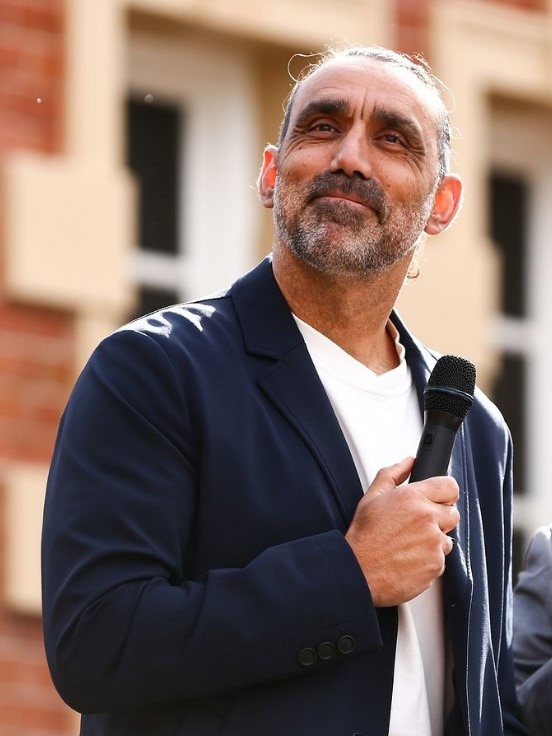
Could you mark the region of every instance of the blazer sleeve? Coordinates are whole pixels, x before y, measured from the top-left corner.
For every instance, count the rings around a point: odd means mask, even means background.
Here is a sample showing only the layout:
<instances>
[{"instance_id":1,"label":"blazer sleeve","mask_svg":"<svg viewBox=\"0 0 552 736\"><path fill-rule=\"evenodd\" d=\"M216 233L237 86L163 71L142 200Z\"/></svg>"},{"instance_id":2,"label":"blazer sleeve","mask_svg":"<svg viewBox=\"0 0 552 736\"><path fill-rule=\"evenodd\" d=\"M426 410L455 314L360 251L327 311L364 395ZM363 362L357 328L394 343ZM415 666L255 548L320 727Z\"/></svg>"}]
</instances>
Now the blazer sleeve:
<instances>
[{"instance_id":1,"label":"blazer sleeve","mask_svg":"<svg viewBox=\"0 0 552 736\"><path fill-rule=\"evenodd\" d=\"M536 531L529 545L526 557L525 569L520 573L514 596L514 652L519 701L530 733L541 734L548 733L552 719L552 526L544 526Z\"/></svg>"},{"instance_id":2,"label":"blazer sleeve","mask_svg":"<svg viewBox=\"0 0 552 736\"><path fill-rule=\"evenodd\" d=\"M201 439L194 435L194 423L183 372L157 339L134 330L123 330L106 339L96 350L76 384L60 425L47 487L42 540L43 616L46 652L55 686L71 708L86 713L150 705L229 691L277 679L293 677L335 665L340 659L382 646L377 618L362 572L341 532L334 530L268 547L243 567L214 569L198 580L191 575L190 550L197 532L195 515L200 484L196 456ZM332 661L307 657L322 641L341 642Z\"/></svg>"}]
</instances>

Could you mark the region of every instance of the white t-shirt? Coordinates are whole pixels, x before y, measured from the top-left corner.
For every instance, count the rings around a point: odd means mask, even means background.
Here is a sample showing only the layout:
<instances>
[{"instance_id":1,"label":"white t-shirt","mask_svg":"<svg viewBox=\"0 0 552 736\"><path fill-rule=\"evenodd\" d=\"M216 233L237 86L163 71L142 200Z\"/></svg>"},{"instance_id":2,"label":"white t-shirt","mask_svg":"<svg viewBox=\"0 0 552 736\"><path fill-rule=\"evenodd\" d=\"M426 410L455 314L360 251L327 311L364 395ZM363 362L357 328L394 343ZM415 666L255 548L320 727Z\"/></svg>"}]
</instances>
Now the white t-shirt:
<instances>
[{"instance_id":1,"label":"white t-shirt","mask_svg":"<svg viewBox=\"0 0 552 736\"><path fill-rule=\"evenodd\" d=\"M387 327L395 342L400 362L396 368L379 376L309 325L294 317L332 405L351 452L362 486L366 490L380 468L393 464L416 452L422 428L418 399L397 331L390 322ZM443 610L441 585L439 580L411 602L399 606L399 622L389 736L440 736L443 732L445 659Z\"/></svg>"}]
</instances>

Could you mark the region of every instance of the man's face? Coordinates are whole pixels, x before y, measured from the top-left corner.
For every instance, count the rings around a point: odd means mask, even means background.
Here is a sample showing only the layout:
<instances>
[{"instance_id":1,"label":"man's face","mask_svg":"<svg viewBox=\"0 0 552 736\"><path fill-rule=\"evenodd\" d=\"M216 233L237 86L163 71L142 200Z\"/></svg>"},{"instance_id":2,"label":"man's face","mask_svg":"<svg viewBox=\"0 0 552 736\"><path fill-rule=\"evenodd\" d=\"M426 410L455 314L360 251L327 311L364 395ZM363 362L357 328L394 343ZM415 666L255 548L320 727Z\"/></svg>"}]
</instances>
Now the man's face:
<instances>
[{"instance_id":1,"label":"man's face","mask_svg":"<svg viewBox=\"0 0 552 736\"><path fill-rule=\"evenodd\" d=\"M436 103L428 90L411 73L382 62L364 58L352 57L329 63L304 82L294 101L288 131L277 155L273 206L278 240L304 261L322 272L338 274L364 274L382 271L414 250L431 214L438 182L437 118Z\"/></svg>"}]
</instances>

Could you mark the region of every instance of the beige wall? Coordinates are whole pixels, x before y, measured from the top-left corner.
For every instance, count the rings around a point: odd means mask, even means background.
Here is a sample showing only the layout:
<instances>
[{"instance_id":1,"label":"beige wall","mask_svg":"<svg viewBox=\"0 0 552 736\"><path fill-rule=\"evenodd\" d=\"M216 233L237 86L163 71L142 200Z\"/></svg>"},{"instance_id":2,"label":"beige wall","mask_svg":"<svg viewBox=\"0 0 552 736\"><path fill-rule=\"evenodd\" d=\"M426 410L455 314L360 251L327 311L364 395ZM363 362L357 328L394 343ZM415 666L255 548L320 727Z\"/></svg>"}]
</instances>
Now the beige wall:
<instances>
[{"instance_id":1,"label":"beige wall","mask_svg":"<svg viewBox=\"0 0 552 736\"><path fill-rule=\"evenodd\" d=\"M391 18L392 5L386 0L232 0L231 9L228 0L119 0L130 7L177 21L191 23L201 28L208 28L244 38L251 38L264 43L298 46L302 52L317 51L327 43L345 39L383 44L390 43L392 35Z\"/></svg>"}]
</instances>

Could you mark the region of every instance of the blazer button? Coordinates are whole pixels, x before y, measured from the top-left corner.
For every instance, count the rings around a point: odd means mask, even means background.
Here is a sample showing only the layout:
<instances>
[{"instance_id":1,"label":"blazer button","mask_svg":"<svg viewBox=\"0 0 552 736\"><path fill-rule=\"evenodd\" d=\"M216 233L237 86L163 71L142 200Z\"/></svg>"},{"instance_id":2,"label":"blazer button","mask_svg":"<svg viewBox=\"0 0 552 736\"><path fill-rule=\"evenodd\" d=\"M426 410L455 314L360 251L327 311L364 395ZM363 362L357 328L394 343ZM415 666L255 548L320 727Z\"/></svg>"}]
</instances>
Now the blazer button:
<instances>
[{"instance_id":1,"label":"blazer button","mask_svg":"<svg viewBox=\"0 0 552 736\"><path fill-rule=\"evenodd\" d=\"M322 642L317 648L317 654L320 659L324 661L330 660L334 657L335 653L335 645L331 642Z\"/></svg>"},{"instance_id":2,"label":"blazer button","mask_svg":"<svg viewBox=\"0 0 552 736\"><path fill-rule=\"evenodd\" d=\"M317 658L317 654L315 650L311 648L303 648L298 655L298 659L299 663L303 666L308 667L312 665L316 662Z\"/></svg>"},{"instance_id":3,"label":"blazer button","mask_svg":"<svg viewBox=\"0 0 552 736\"><path fill-rule=\"evenodd\" d=\"M337 648L340 653L344 655L348 655L354 651L356 643L353 637L349 635L343 635L338 639L337 644Z\"/></svg>"}]
</instances>

